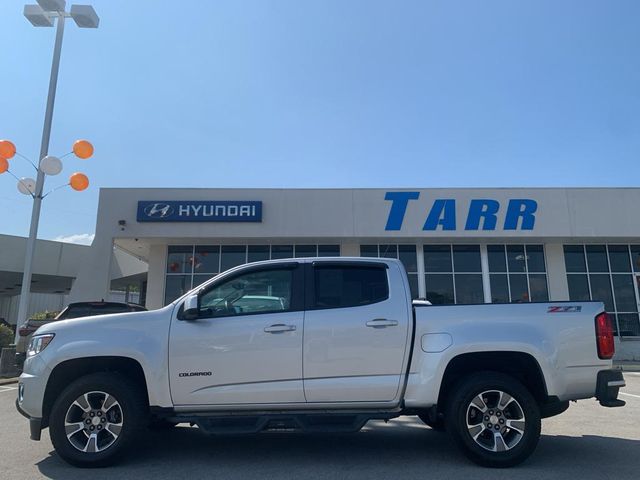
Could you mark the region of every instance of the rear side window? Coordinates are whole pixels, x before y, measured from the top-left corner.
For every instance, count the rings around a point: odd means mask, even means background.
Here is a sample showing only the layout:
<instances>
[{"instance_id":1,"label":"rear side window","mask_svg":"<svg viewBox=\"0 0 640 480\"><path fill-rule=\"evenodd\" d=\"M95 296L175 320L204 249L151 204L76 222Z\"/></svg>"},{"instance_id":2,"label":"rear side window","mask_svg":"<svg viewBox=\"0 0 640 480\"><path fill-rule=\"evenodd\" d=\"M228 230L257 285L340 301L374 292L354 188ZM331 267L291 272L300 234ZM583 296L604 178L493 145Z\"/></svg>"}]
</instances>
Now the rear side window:
<instances>
[{"instance_id":1,"label":"rear side window","mask_svg":"<svg viewBox=\"0 0 640 480\"><path fill-rule=\"evenodd\" d=\"M385 268L363 266L365 267L351 266L338 267L334 266L315 266L314 271L314 296L313 307L318 309L351 307L371 304L383 301L389 297L388 282Z\"/></svg>"}]
</instances>

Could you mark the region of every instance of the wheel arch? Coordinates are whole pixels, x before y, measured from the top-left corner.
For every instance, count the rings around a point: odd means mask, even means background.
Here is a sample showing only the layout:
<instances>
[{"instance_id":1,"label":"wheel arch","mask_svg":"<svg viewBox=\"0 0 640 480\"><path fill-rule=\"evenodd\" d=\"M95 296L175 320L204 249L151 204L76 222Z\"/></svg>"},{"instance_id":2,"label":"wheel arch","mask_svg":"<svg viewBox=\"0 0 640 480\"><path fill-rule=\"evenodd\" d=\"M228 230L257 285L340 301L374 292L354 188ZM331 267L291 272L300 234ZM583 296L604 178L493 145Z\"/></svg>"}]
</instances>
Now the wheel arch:
<instances>
[{"instance_id":1,"label":"wheel arch","mask_svg":"<svg viewBox=\"0 0 640 480\"><path fill-rule=\"evenodd\" d=\"M483 352L473 352L460 354L451 359L445 369L440 386L437 402L438 410L447 403L449 395L455 386L461 379L470 374L485 371L491 371L503 373L512 376L523 384L529 391L540 406L547 404L552 400L549 396L545 379L541 366L533 356L527 353L512 351L488 351Z\"/></svg>"},{"instance_id":2,"label":"wheel arch","mask_svg":"<svg viewBox=\"0 0 640 480\"><path fill-rule=\"evenodd\" d=\"M133 358L118 356L101 356L97 357L89 357L77 358L64 361L55 366L48 378L43 400L42 421L42 428L48 426L49 416L52 407L56 399L65 388L76 379L89 374L101 372L110 372L122 375L140 386L148 406L149 398L145 374L141 364Z\"/></svg>"}]
</instances>

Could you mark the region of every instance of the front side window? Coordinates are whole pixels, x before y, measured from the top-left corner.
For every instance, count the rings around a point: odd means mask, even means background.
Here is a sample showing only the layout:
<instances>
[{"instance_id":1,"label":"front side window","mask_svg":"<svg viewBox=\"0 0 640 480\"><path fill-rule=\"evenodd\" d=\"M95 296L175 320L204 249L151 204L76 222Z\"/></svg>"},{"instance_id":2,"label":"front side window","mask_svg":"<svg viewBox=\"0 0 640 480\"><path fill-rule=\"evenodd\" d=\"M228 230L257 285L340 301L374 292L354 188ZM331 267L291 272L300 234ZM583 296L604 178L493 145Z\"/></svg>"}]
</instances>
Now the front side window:
<instances>
[{"instance_id":1,"label":"front side window","mask_svg":"<svg viewBox=\"0 0 640 480\"><path fill-rule=\"evenodd\" d=\"M342 308L367 305L383 301L389 297L388 282L385 268L381 267L355 266L316 266L314 270L314 308L322 309L329 308Z\"/></svg>"},{"instance_id":2,"label":"front side window","mask_svg":"<svg viewBox=\"0 0 640 480\"><path fill-rule=\"evenodd\" d=\"M202 295L200 301L200 316L205 317L213 317L243 315L258 313L273 313L291 310L292 288L292 283L293 270L286 269L252 271L240 275L214 286Z\"/></svg>"}]
</instances>

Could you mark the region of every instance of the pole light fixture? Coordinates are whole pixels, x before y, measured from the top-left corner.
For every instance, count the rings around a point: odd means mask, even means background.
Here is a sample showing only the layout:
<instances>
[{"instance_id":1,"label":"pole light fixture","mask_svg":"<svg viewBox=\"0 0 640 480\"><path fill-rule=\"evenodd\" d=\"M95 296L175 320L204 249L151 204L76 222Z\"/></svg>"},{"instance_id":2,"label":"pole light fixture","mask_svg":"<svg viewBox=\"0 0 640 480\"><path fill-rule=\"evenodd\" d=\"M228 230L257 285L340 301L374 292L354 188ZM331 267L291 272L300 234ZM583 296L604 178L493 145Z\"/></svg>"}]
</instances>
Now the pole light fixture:
<instances>
[{"instance_id":1,"label":"pole light fixture","mask_svg":"<svg viewBox=\"0 0 640 480\"><path fill-rule=\"evenodd\" d=\"M72 18L79 28L98 28L99 18L91 5L72 5L70 11L66 11L66 0L36 0L38 4L24 5L24 15L34 27L53 27L56 23L56 33L40 151L39 159L35 163L18 153L18 155L29 161L36 170L36 179L27 177L19 178L11 172L9 161L17 152L12 142L5 140L0 140L0 174L6 172L18 179L18 188L21 193L32 196L33 202L29 234L26 247L20 300L16 325L19 326L27 320L33 263L42 200L51 192L67 185L78 191L86 189L89 184L88 178L83 173L75 173L69 178L69 182L43 195L45 179L46 175L57 175L62 169L61 159L48 154L60 59L65 22L66 18ZM89 158L93 153L93 147L87 140L80 140L74 144L72 152L78 157L84 159ZM15 328L17 341L19 328Z\"/></svg>"},{"instance_id":2,"label":"pole light fixture","mask_svg":"<svg viewBox=\"0 0 640 480\"><path fill-rule=\"evenodd\" d=\"M53 27L55 18L65 17L66 18L72 18L78 27L83 28L98 28L99 24L99 18L92 5L72 5L69 12L65 12L65 0L37 0L37 5L24 5L24 15L34 27Z\"/></svg>"}]
</instances>

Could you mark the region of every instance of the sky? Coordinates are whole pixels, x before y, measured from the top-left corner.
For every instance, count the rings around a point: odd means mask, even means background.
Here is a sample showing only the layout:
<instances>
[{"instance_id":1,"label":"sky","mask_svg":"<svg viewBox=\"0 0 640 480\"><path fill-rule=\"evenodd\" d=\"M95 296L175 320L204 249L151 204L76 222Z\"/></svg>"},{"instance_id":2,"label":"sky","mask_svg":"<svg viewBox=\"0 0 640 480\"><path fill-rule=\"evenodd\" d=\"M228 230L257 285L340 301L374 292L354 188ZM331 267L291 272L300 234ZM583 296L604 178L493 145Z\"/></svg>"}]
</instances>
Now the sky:
<instances>
[{"instance_id":1,"label":"sky","mask_svg":"<svg viewBox=\"0 0 640 480\"><path fill-rule=\"evenodd\" d=\"M44 199L38 238L88 242L94 231L100 187L262 187L266 188L343 187L509 187L638 186L640 135L640 3L636 0L439 0L276 0L135 0L91 0L101 19L98 30L79 29L71 21L66 26L49 154L60 156L70 151L76 138L92 140L96 154L86 161L67 155L62 174L47 179L45 191L66 183L70 174L78 170L89 175L91 186L82 193L64 187ZM22 154L34 160L38 157L55 30L32 27L22 15L23 1L0 1L0 139L11 139ZM18 193L14 178L0 174L0 234L28 235L31 198ZM26 161L14 157L10 168L17 176L32 176L33 170Z\"/></svg>"}]
</instances>

